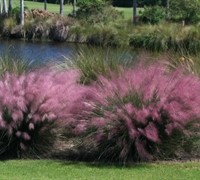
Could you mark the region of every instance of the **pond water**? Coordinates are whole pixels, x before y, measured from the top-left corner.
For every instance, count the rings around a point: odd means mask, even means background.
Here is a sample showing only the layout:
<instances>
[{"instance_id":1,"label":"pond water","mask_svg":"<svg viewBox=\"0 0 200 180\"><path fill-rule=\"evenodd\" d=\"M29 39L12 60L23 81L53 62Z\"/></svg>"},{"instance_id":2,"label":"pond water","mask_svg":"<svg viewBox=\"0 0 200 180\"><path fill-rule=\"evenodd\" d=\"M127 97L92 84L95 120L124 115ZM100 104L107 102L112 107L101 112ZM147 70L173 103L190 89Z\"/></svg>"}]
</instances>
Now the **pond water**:
<instances>
[{"instance_id":1,"label":"pond water","mask_svg":"<svg viewBox=\"0 0 200 180\"><path fill-rule=\"evenodd\" d=\"M25 60L33 62L33 61L39 63L43 64L54 61L61 61L73 54L77 52L77 48L79 48L74 44L65 43L45 42L35 42L15 40L0 40L0 56L4 56L5 54L9 54L11 57Z\"/></svg>"},{"instance_id":2,"label":"pond water","mask_svg":"<svg viewBox=\"0 0 200 180\"><path fill-rule=\"evenodd\" d=\"M136 55L135 51L129 50L131 49L126 50L110 48L102 48L92 47L92 48L85 45L78 45L71 43L42 42L41 41L37 42L28 41L20 40L4 40L0 39L0 57L5 55L9 55L9 58L26 60L39 65L43 65L48 63L64 61L72 55L76 54L80 49L89 54L92 53L102 52L103 51L106 57L108 52L108 51L113 53L111 53L112 58L117 59L119 58L123 61L129 59L133 60ZM93 52L92 49L96 49L97 50Z\"/></svg>"}]
</instances>

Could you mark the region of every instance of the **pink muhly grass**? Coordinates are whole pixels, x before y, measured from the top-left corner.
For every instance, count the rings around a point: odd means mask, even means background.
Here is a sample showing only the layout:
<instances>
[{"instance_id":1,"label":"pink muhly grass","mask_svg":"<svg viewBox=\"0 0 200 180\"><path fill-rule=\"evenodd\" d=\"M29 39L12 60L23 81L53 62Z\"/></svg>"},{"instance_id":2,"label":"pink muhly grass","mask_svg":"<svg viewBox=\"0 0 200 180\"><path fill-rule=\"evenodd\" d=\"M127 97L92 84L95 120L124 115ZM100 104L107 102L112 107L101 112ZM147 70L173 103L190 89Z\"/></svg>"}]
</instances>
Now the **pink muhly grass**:
<instances>
[{"instance_id":1,"label":"pink muhly grass","mask_svg":"<svg viewBox=\"0 0 200 180\"><path fill-rule=\"evenodd\" d=\"M81 103L77 104L78 99L82 99L86 98L86 95L82 96L81 94L85 94L86 88L76 83L78 82L79 76L79 72L75 70L57 72L51 71L47 71L43 69L18 76L16 75L7 73L0 81L0 129L1 137L0 141L2 142L0 148L5 151L16 151L16 154L24 150L34 149L35 145L37 141L42 142L43 150L45 149L45 143L48 143L54 140L59 133L59 128L68 124L67 119L72 119L73 114L72 110L77 107L81 109L85 105ZM80 124L79 126L80 130L84 128Z\"/></svg>"},{"instance_id":2,"label":"pink muhly grass","mask_svg":"<svg viewBox=\"0 0 200 180\"><path fill-rule=\"evenodd\" d=\"M200 118L200 97L199 93L200 87L200 82L199 78L193 75L186 74L180 69L171 72L165 65L155 64L146 67L138 66L132 69L127 70L118 75L113 74L110 79L100 76L98 81L94 83L91 88L95 97L92 101L93 107L89 110L93 112L88 114L88 118L86 118L88 128L93 128L94 140L96 141L101 152L101 157L113 158L125 161L129 158L145 160L151 160L155 151L160 151L157 148L157 144L162 144L163 140L172 136L175 131L185 132L188 124L199 118Z\"/></svg>"}]
</instances>

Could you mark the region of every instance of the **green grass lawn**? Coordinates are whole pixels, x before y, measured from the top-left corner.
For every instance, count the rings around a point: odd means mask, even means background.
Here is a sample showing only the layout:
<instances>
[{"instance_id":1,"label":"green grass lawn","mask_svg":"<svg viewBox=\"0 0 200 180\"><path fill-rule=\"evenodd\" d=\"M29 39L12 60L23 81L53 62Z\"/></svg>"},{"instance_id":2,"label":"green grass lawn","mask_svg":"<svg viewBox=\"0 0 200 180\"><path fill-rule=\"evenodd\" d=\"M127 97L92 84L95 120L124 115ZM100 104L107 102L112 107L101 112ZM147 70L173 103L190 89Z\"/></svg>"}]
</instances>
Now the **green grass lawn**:
<instances>
[{"instance_id":1,"label":"green grass lawn","mask_svg":"<svg viewBox=\"0 0 200 180\"><path fill-rule=\"evenodd\" d=\"M44 3L38 2L29 1L25 1L25 6L26 6L30 9L35 9L33 8L40 9L44 9ZM133 9L131 8L115 8L118 10L123 12L124 14L125 19L132 19L133 13ZM60 4L47 4L47 7L48 11L55 13L59 13L60 6L58 5ZM72 5L64 5L64 14L66 15L72 12ZM20 1L18 0L13 0L13 8L14 8L20 5ZM137 8L137 10L138 14L141 9L142 11L142 8Z\"/></svg>"},{"instance_id":2,"label":"green grass lawn","mask_svg":"<svg viewBox=\"0 0 200 180\"><path fill-rule=\"evenodd\" d=\"M44 9L44 3L31 1L24 1L25 6L29 8L30 9ZM59 13L60 9L60 8L59 4L52 4L48 3L47 6L47 10L54 13ZM64 5L63 11L65 15L66 15L72 12L72 5ZM13 8L21 6L20 5L20 1L18 0L13 0Z\"/></svg>"},{"instance_id":3,"label":"green grass lawn","mask_svg":"<svg viewBox=\"0 0 200 180\"><path fill-rule=\"evenodd\" d=\"M100 165L98 166L90 163L62 162L50 160L11 160L7 161L0 161L0 179L3 180L32 180L39 179L46 180L44 179L61 180L75 180L73 179L87 180L133 180L131 179L140 180L198 180L200 176L200 162L192 162L178 163L174 162L172 163L167 162L163 163L141 164L132 165L127 167L116 166L112 165Z\"/></svg>"},{"instance_id":4,"label":"green grass lawn","mask_svg":"<svg viewBox=\"0 0 200 180\"><path fill-rule=\"evenodd\" d=\"M123 7L125 8L121 7L117 7L116 9L123 12L125 19L132 19L133 15L133 8L129 8ZM139 12L143 10L143 8L137 8L137 15L139 15Z\"/></svg>"}]
</instances>

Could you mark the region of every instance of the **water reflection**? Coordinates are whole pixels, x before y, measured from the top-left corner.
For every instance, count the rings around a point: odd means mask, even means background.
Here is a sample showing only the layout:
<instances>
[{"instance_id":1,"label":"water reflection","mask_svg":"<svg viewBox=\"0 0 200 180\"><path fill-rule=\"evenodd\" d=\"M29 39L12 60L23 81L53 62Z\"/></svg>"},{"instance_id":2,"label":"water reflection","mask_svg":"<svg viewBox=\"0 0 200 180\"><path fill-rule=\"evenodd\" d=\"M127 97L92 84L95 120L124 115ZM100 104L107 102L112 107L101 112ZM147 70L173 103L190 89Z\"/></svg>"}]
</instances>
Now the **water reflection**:
<instances>
[{"instance_id":1,"label":"water reflection","mask_svg":"<svg viewBox=\"0 0 200 180\"><path fill-rule=\"evenodd\" d=\"M5 55L3 54L9 53L9 57L10 56L14 58L17 58L33 62L37 62L42 64L47 63L54 61L60 61L64 60L64 56L67 57L76 52L76 46L72 44L63 43L47 42L31 42L15 40L0 40L0 56Z\"/></svg>"},{"instance_id":2,"label":"water reflection","mask_svg":"<svg viewBox=\"0 0 200 180\"><path fill-rule=\"evenodd\" d=\"M49 63L64 61L72 55L78 54L76 53L81 51L82 52L89 57L93 54L94 58L99 54L104 59L110 58L114 59L127 60L131 60L135 59L136 54L135 51L124 49L107 48L86 46L87 45L79 45L67 43L45 42L34 42L19 40L4 40L0 39L0 56L3 56L4 54L8 54L10 58L17 59L15 58L20 59L39 65L43 65Z\"/></svg>"}]
</instances>

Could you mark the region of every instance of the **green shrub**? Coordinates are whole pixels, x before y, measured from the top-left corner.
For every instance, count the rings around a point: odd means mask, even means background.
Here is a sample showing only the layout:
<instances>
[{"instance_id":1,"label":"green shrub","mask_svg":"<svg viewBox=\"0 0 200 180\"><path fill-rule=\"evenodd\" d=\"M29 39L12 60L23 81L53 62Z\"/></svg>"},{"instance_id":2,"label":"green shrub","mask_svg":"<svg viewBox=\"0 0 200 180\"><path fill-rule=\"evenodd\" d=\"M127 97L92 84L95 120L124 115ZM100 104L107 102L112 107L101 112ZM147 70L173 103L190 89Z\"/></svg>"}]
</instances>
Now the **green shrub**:
<instances>
[{"instance_id":1,"label":"green shrub","mask_svg":"<svg viewBox=\"0 0 200 180\"><path fill-rule=\"evenodd\" d=\"M92 23L92 24L101 22L105 23L116 20L117 19L122 17L122 14L110 6L109 5L109 4L103 1L95 0L90 0L86 1L82 1L78 2L79 9L77 11L77 17L82 20L86 21L88 23Z\"/></svg>"},{"instance_id":2,"label":"green shrub","mask_svg":"<svg viewBox=\"0 0 200 180\"><path fill-rule=\"evenodd\" d=\"M144 9L141 13L141 14L140 18L142 22L147 23L156 24L165 19L165 14L166 16L165 9L159 6L153 6L151 7L144 7Z\"/></svg>"},{"instance_id":3,"label":"green shrub","mask_svg":"<svg viewBox=\"0 0 200 180\"><path fill-rule=\"evenodd\" d=\"M115 28L110 27L106 26L94 26L93 30L95 31L91 32L90 32L89 36L88 34L87 42L92 45L97 45L104 46L115 45L113 44L114 42L115 36L117 32Z\"/></svg>"},{"instance_id":4,"label":"green shrub","mask_svg":"<svg viewBox=\"0 0 200 180\"><path fill-rule=\"evenodd\" d=\"M18 6L12 9L10 14L11 16L11 17L15 18L18 23L20 23L20 7ZM26 6L25 5L24 10L28 10L28 7Z\"/></svg>"},{"instance_id":5,"label":"green shrub","mask_svg":"<svg viewBox=\"0 0 200 180\"><path fill-rule=\"evenodd\" d=\"M137 0L137 6L140 7L149 6L160 5L162 5L160 4L165 5L165 1L167 0ZM132 7L133 5L133 0L112 0L112 2L113 6L122 7Z\"/></svg>"},{"instance_id":6,"label":"green shrub","mask_svg":"<svg viewBox=\"0 0 200 180\"><path fill-rule=\"evenodd\" d=\"M188 23L195 23L199 21L200 13L200 1L198 0L178 0L174 1L169 1L170 3L170 14L172 19L179 20L185 20L187 24Z\"/></svg>"},{"instance_id":7,"label":"green shrub","mask_svg":"<svg viewBox=\"0 0 200 180\"><path fill-rule=\"evenodd\" d=\"M76 24L69 29L68 38L67 40L70 42L84 43L86 42L88 29L84 27L79 24Z\"/></svg>"}]
</instances>

